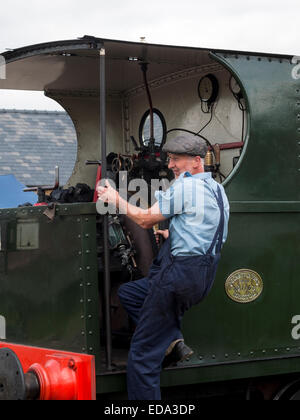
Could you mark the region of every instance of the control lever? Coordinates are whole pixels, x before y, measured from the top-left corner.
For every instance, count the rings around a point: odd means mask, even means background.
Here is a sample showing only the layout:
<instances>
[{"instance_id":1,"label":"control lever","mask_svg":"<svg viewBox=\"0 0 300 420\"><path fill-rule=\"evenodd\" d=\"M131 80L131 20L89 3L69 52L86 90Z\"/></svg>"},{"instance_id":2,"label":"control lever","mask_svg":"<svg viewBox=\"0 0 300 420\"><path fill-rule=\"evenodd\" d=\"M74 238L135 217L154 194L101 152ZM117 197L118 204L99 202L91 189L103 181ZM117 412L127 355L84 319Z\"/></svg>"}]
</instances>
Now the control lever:
<instances>
[{"instance_id":1,"label":"control lever","mask_svg":"<svg viewBox=\"0 0 300 420\"><path fill-rule=\"evenodd\" d=\"M102 164L100 160L98 160L92 161L88 160L84 163L87 165L100 165Z\"/></svg>"},{"instance_id":2,"label":"control lever","mask_svg":"<svg viewBox=\"0 0 300 420\"><path fill-rule=\"evenodd\" d=\"M140 151L142 146L141 144L141 147L139 147L134 137L135 136L130 136L130 137L135 149L135 151Z\"/></svg>"},{"instance_id":3,"label":"control lever","mask_svg":"<svg viewBox=\"0 0 300 420\"><path fill-rule=\"evenodd\" d=\"M58 188L59 188L59 167L57 166L55 166L55 181L54 186L29 186L29 187L24 189L23 191L26 192L38 192L39 189L43 191L54 190Z\"/></svg>"}]
</instances>

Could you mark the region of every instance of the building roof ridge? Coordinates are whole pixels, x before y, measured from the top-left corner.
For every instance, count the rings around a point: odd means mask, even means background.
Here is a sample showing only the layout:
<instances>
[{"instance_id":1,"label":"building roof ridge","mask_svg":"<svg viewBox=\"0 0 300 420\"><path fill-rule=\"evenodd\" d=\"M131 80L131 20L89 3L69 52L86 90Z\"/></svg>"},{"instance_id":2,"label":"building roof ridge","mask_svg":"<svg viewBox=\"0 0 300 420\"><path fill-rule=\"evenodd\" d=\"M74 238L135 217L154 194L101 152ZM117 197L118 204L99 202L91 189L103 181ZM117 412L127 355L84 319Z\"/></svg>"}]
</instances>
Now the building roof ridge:
<instances>
[{"instance_id":1,"label":"building roof ridge","mask_svg":"<svg viewBox=\"0 0 300 420\"><path fill-rule=\"evenodd\" d=\"M3 114L8 113L18 113L34 115L38 114L47 115L47 114L52 115L68 115L66 111L52 110L36 110L18 109L0 109L0 113Z\"/></svg>"}]
</instances>

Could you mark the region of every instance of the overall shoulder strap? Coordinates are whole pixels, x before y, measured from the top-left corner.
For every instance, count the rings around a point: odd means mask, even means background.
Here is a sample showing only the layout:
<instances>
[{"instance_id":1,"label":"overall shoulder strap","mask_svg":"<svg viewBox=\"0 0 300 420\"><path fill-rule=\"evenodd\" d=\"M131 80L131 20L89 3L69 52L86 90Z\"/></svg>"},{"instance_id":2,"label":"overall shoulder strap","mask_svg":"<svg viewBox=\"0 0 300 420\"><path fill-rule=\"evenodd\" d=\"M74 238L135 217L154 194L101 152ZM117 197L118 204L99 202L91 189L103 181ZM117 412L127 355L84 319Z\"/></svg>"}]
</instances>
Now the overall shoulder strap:
<instances>
[{"instance_id":1,"label":"overall shoulder strap","mask_svg":"<svg viewBox=\"0 0 300 420\"><path fill-rule=\"evenodd\" d=\"M215 192L209 185L205 179L205 181L211 191L215 197L220 210L220 220L211 245L207 252L207 254L212 254L213 251L216 246L216 254L220 253L222 246L223 242L224 226L224 204L223 200L220 186L218 186L217 191L217 195Z\"/></svg>"}]
</instances>

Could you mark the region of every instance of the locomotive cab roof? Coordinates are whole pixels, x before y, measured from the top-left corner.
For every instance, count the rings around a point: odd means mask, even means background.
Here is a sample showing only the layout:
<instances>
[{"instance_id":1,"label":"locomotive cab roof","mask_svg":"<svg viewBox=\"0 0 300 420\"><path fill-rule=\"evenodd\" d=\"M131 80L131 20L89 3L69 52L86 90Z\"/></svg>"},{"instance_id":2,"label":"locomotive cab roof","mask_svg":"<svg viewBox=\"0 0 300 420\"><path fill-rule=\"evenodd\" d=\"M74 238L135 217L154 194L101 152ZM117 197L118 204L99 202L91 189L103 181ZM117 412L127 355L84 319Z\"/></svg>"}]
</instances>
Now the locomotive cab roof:
<instances>
[{"instance_id":1,"label":"locomotive cab roof","mask_svg":"<svg viewBox=\"0 0 300 420\"><path fill-rule=\"evenodd\" d=\"M84 89L99 89L99 69L95 61L98 57L100 48L105 47L107 59L110 63L110 72L107 78L107 89L116 92L123 92L136 87L141 79L139 67L133 64L137 61L145 61L151 63L149 79L153 80L186 69L215 64L215 60L210 55L211 53L250 56L291 60L292 56L249 52L230 51L205 48L175 46L113 40L85 36L76 40L58 41L34 45L16 49L2 53L7 63L15 62L14 67L11 66L5 82L1 81L0 88L30 90L65 89L79 90Z\"/></svg>"}]
</instances>

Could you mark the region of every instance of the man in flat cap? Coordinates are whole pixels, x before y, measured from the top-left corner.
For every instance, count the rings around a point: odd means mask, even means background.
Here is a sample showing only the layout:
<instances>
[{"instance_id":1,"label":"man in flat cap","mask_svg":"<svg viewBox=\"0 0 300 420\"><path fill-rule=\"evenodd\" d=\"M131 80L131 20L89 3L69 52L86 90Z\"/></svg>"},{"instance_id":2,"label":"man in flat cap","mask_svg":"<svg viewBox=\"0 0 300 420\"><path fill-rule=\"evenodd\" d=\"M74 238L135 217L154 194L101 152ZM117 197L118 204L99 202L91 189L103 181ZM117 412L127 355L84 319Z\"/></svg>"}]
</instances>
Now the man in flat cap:
<instances>
[{"instance_id":1,"label":"man in flat cap","mask_svg":"<svg viewBox=\"0 0 300 420\"><path fill-rule=\"evenodd\" d=\"M160 374L162 366L167 366L169 362L183 360L192 355L192 351L184 342L180 327L183 314L193 305L200 303L207 295L212 287L220 257L221 249L226 239L229 214L229 204L223 187L213 180L212 173L204 173L204 158L207 152L207 146L199 136L179 136L166 142L162 150L167 152L169 161L168 166L175 174L175 181L167 191L156 191L157 202L148 210L133 206L120 197L118 193L107 183L106 187L98 187L98 195L101 200L115 205L134 221L145 229L152 228L155 224L169 219L169 231L159 231L166 239L146 278L137 281L124 284L119 288L119 298L136 325L128 358L127 373L128 397L132 400L157 400L161 399L160 386Z\"/></svg>"}]
</instances>

